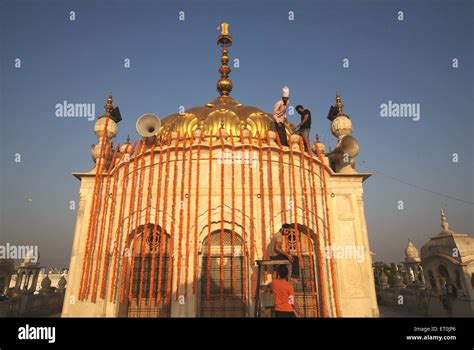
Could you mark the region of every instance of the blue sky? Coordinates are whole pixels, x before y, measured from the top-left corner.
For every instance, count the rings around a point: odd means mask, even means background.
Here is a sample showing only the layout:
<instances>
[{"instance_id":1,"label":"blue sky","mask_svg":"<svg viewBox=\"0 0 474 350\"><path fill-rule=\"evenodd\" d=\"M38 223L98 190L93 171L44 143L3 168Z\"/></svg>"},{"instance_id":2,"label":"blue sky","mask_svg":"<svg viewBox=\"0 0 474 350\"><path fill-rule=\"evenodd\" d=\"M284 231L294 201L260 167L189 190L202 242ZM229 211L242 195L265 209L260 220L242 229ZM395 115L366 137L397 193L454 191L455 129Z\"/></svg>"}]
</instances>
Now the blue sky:
<instances>
[{"instance_id":1,"label":"blue sky","mask_svg":"<svg viewBox=\"0 0 474 350\"><path fill-rule=\"evenodd\" d=\"M0 1L0 79L1 155L0 176L1 206L0 240L14 244L39 244L43 265L68 266L76 213L69 209L69 201L78 199L79 182L70 175L72 171L88 171L92 165L89 149L97 140L93 133L93 122L83 118L55 118L55 104L64 102L96 104L96 114L101 115L108 91L112 91L123 117L116 142L123 142L128 132L136 139L135 120L142 113L152 112L164 117L177 111L180 105L188 108L207 103L216 96L215 83L218 78L219 52L216 42L218 23L229 22L234 44L230 49L230 57L239 59L241 65L230 73L235 87L231 95L240 102L270 111L285 84L291 88L291 104L302 104L313 112L312 139L317 131L326 146L334 146L336 140L330 133L326 115L337 90L341 92L346 113L352 117L354 134L361 146L357 170L365 171L362 164L405 181L474 203L473 123L473 6L472 1L402 1L290 1L92 1L77 1ZM473 235L474 229L474 206L416 189L379 174L375 174L364 183L366 213L371 249L376 253L375 260L400 261L408 238L419 247L440 231L439 208L444 207L452 229ZM420 104L421 118L416 122L408 118L380 118L380 104L389 102ZM69 11L76 11L76 21L69 21ZM178 21L178 11L185 11L185 21ZM404 21L397 21L397 11L404 11ZM459 59L459 68L452 68L453 57ZM459 155L459 163L452 163L453 152ZM397 210L398 200L404 201L404 210ZM287 20L289 10L295 13L294 21ZM125 70L123 62L130 58L131 67ZM15 68L15 58L21 58L21 68ZM349 68L343 68L343 58L349 58ZM21 163L14 163L17 152L21 154Z\"/></svg>"}]
</instances>

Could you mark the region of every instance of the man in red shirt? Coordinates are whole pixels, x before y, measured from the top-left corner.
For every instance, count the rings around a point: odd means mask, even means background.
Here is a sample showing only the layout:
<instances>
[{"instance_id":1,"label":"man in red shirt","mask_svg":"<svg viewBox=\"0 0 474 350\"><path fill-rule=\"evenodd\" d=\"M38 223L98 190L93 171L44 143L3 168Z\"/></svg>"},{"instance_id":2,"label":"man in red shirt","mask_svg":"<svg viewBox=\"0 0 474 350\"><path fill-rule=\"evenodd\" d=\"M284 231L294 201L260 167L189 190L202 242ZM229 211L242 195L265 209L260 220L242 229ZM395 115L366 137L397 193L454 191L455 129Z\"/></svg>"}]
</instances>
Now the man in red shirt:
<instances>
[{"instance_id":1,"label":"man in red shirt","mask_svg":"<svg viewBox=\"0 0 474 350\"><path fill-rule=\"evenodd\" d=\"M272 293L274 297L275 311L275 318L293 318L300 315L300 311L296 303L295 293L293 287L287 280L288 272L288 268L284 265L279 265L278 270L278 278L273 281L271 287Z\"/></svg>"}]
</instances>

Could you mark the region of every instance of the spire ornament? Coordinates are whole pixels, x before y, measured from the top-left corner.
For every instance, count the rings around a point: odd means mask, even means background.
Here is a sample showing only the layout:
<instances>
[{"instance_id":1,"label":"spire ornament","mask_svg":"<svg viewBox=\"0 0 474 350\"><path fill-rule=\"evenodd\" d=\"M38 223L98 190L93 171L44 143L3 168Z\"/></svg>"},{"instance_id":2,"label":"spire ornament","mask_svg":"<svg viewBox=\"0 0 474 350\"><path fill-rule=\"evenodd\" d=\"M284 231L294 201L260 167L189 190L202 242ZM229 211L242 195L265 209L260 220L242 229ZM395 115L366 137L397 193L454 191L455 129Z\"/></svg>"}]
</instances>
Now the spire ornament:
<instances>
[{"instance_id":1,"label":"spire ornament","mask_svg":"<svg viewBox=\"0 0 474 350\"><path fill-rule=\"evenodd\" d=\"M105 111L105 116L110 118L111 116L111 112L113 108L113 98L111 93L109 93L106 103L105 107L104 105Z\"/></svg>"},{"instance_id":2,"label":"spire ornament","mask_svg":"<svg viewBox=\"0 0 474 350\"><path fill-rule=\"evenodd\" d=\"M336 106L338 111L337 116L341 116L344 115L343 110L343 106L341 97L339 92L336 92Z\"/></svg>"},{"instance_id":3,"label":"spire ornament","mask_svg":"<svg viewBox=\"0 0 474 350\"><path fill-rule=\"evenodd\" d=\"M441 226L443 230L443 231L447 231L449 229L449 225L447 221L447 218L445 214L443 209L441 207L440 211L441 221Z\"/></svg>"},{"instance_id":4,"label":"spire ornament","mask_svg":"<svg viewBox=\"0 0 474 350\"><path fill-rule=\"evenodd\" d=\"M229 59L228 53L228 49L232 44L232 37L228 33L228 23L221 23L221 33L218 38L217 43L222 47L221 64L218 71L221 75L220 79L217 82L217 89L221 96L228 96L232 90L233 86L232 82L229 78L229 73L232 71L228 65Z\"/></svg>"},{"instance_id":5,"label":"spire ornament","mask_svg":"<svg viewBox=\"0 0 474 350\"><path fill-rule=\"evenodd\" d=\"M129 154L131 153L130 140L130 134L128 134L126 140L126 141L120 148L120 153L123 154L127 153Z\"/></svg>"}]
</instances>

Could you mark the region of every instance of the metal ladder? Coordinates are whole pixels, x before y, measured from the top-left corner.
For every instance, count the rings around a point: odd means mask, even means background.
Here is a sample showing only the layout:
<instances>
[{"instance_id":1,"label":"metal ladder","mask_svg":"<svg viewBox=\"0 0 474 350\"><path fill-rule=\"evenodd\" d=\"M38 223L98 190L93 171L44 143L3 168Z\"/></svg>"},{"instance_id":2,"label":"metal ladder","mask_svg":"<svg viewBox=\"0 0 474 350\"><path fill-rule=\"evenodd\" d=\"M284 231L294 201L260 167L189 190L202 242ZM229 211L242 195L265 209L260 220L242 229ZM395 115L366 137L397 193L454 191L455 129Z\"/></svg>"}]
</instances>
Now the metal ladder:
<instances>
[{"instance_id":1,"label":"metal ladder","mask_svg":"<svg viewBox=\"0 0 474 350\"><path fill-rule=\"evenodd\" d=\"M264 266L287 265L291 265L291 264L289 260L256 260L256 263L258 267L257 270L256 293L255 298L254 317L259 318L261 314L260 297L261 273L263 265Z\"/></svg>"}]
</instances>

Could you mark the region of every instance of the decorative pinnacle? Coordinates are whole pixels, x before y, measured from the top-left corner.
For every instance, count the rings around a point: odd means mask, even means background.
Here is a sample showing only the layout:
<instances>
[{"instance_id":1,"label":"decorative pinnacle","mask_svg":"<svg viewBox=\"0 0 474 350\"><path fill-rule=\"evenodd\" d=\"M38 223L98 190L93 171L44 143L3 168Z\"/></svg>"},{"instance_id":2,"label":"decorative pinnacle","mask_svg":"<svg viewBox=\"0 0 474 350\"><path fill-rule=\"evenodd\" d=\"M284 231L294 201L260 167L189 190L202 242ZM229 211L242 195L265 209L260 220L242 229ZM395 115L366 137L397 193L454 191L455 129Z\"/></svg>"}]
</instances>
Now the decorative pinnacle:
<instances>
[{"instance_id":1,"label":"decorative pinnacle","mask_svg":"<svg viewBox=\"0 0 474 350\"><path fill-rule=\"evenodd\" d=\"M228 24L226 23L222 23L221 26L221 34L224 35L228 35Z\"/></svg>"},{"instance_id":2,"label":"decorative pinnacle","mask_svg":"<svg viewBox=\"0 0 474 350\"><path fill-rule=\"evenodd\" d=\"M343 106L341 97L339 92L337 92L336 95L336 106L338 110L338 112L337 116L344 115L343 112Z\"/></svg>"},{"instance_id":3,"label":"decorative pinnacle","mask_svg":"<svg viewBox=\"0 0 474 350\"><path fill-rule=\"evenodd\" d=\"M110 92L107 99L106 105L104 106L106 114L106 116L110 116L110 112L112 111L113 107L113 100L112 93Z\"/></svg>"},{"instance_id":4,"label":"decorative pinnacle","mask_svg":"<svg viewBox=\"0 0 474 350\"><path fill-rule=\"evenodd\" d=\"M446 231L447 231L449 227L449 225L447 221L447 217L446 216L443 209L441 207L440 211L441 221L441 226L445 232Z\"/></svg>"},{"instance_id":5,"label":"decorative pinnacle","mask_svg":"<svg viewBox=\"0 0 474 350\"><path fill-rule=\"evenodd\" d=\"M221 33L218 38L217 42L222 48L221 61L221 65L218 70L221 76L217 83L217 89L221 96L228 96L232 90L232 82L229 78L229 73L232 71L228 65L229 59L228 53L228 49L226 49L232 45L232 37L228 33L228 23L221 23Z\"/></svg>"}]
</instances>

